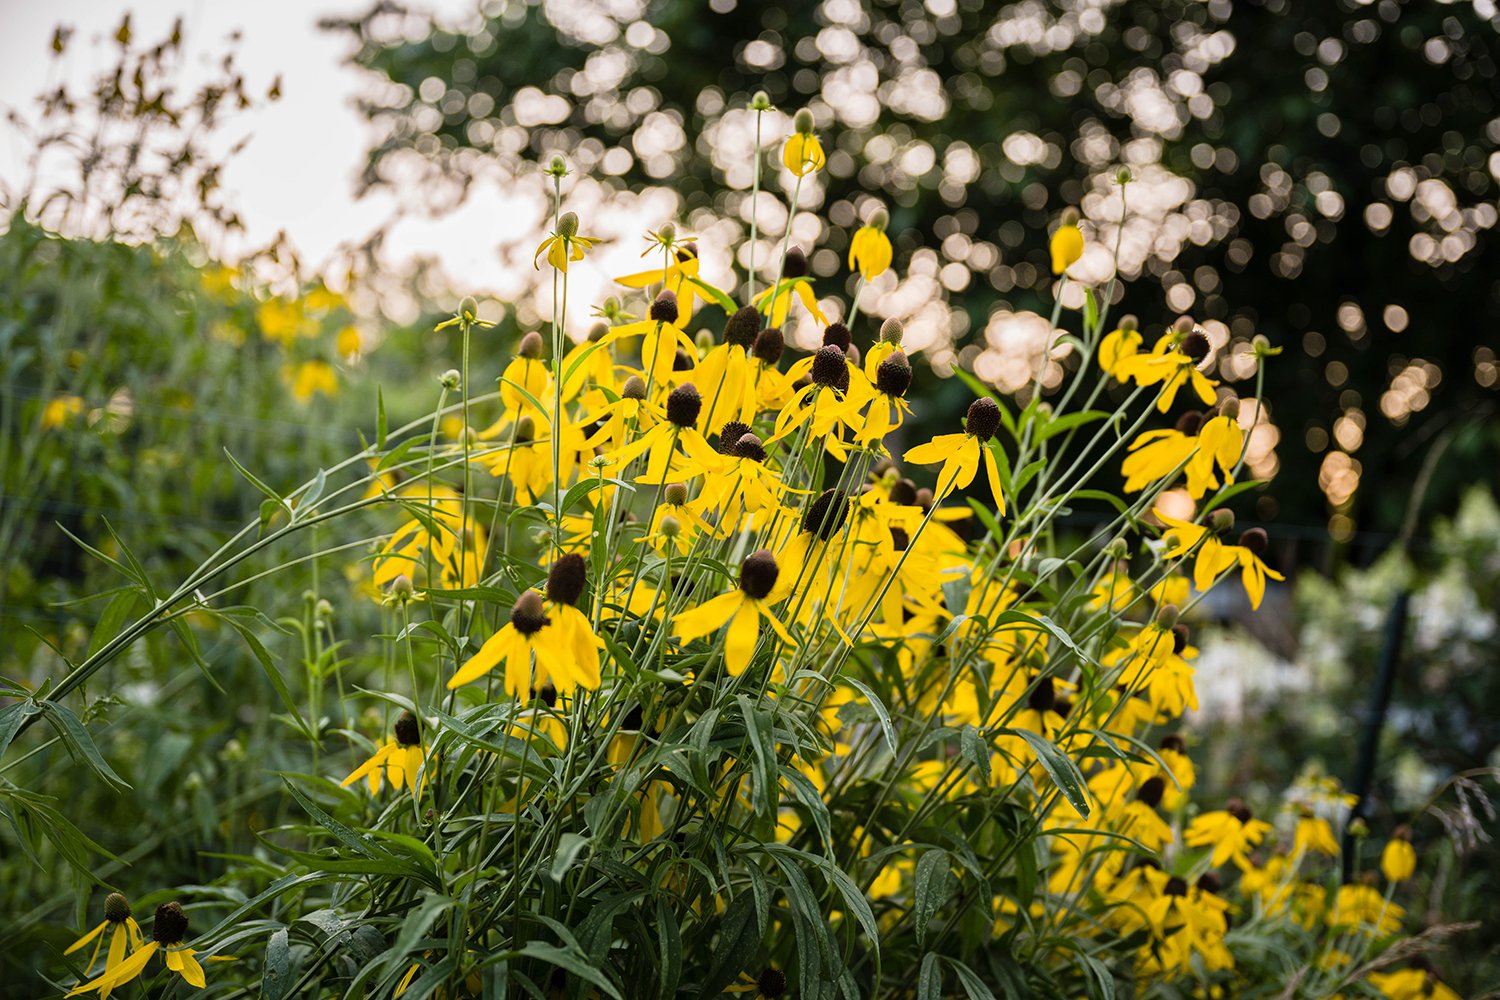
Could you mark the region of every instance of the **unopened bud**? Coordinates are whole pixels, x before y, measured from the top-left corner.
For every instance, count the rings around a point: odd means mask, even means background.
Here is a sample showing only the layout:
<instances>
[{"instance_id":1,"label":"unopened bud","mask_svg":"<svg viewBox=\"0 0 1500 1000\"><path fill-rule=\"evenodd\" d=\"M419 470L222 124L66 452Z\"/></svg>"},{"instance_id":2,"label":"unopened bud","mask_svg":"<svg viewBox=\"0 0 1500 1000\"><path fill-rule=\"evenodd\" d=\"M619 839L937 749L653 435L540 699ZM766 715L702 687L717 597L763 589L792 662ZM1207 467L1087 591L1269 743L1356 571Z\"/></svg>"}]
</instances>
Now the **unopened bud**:
<instances>
[{"instance_id":1,"label":"unopened bud","mask_svg":"<svg viewBox=\"0 0 1500 1000\"><path fill-rule=\"evenodd\" d=\"M597 322L591 328L588 337L589 343L596 343L602 340L608 333L610 328L605 322Z\"/></svg>"},{"instance_id":2,"label":"unopened bud","mask_svg":"<svg viewBox=\"0 0 1500 1000\"><path fill-rule=\"evenodd\" d=\"M1233 512L1224 508L1218 508L1211 513L1209 524L1211 530L1217 534L1223 535L1232 530L1235 523L1235 518Z\"/></svg>"},{"instance_id":3,"label":"unopened bud","mask_svg":"<svg viewBox=\"0 0 1500 1000\"><path fill-rule=\"evenodd\" d=\"M476 319L478 306L476 299L471 296L464 297L459 306L458 315L467 323L471 323Z\"/></svg>"},{"instance_id":4,"label":"unopened bud","mask_svg":"<svg viewBox=\"0 0 1500 1000\"><path fill-rule=\"evenodd\" d=\"M767 92L763 90L758 90L753 95L750 102L750 109L759 112L763 112L772 110L773 106Z\"/></svg>"},{"instance_id":5,"label":"unopened bud","mask_svg":"<svg viewBox=\"0 0 1500 1000\"><path fill-rule=\"evenodd\" d=\"M1178 622L1180 615L1180 609L1174 604L1164 604L1157 610L1155 617L1155 624L1164 630L1172 630Z\"/></svg>"},{"instance_id":6,"label":"unopened bud","mask_svg":"<svg viewBox=\"0 0 1500 1000\"><path fill-rule=\"evenodd\" d=\"M565 159L560 155L552 155L546 172L555 177L559 177L566 176L568 172Z\"/></svg>"},{"instance_id":7,"label":"unopened bud","mask_svg":"<svg viewBox=\"0 0 1500 1000\"><path fill-rule=\"evenodd\" d=\"M1061 214L1060 219L1061 225L1066 226L1077 226L1080 220L1079 212L1071 206L1064 209Z\"/></svg>"},{"instance_id":8,"label":"unopened bud","mask_svg":"<svg viewBox=\"0 0 1500 1000\"><path fill-rule=\"evenodd\" d=\"M451 391L456 391L460 388L462 380L461 373L455 369L450 369L441 374L438 380L444 389Z\"/></svg>"},{"instance_id":9,"label":"unopened bud","mask_svg":"<svg viewBox=\"0 0 1500 1000\"><path fill-rule=\"evenodd\" d=\"M536 331L530 331L522 337L517 349L517 356L530 360L538 360L543 357L545 350L545 345L540 333Z\"/></svg>"},{"instance_id":10,"label":"unopened bud","mask_svg":"<svg viewBox=\"0 0 1500 1000\"><path fill-rule=\"evenodd\" d=\"M1127 166L1121 166L1117 171L1115 177L1116 184L1124 185L1129 183L1134 179L1132 170Z\"/></svg>"},{"instance_id":11,"label":"unopened bud","mask_svg":"<svg viewBox=\"0 0 1500 1000\"><path fill-rule=\"evenodd\" d=\"M681 532L681 523L677 518L671 515L665 515L660 522L660 530L663 536L673 539L677 538Z\"/></svg>"},{"instance_id":12,"label":"unopened bud","mask_svg":"<svg viewBox=\"0 0 1500 1000\"><path fill-rule=\"evenodd\" d=\"M870 213L868 225L876 229L883 231L888 227L890 219L888 211L881 206Z\"/></svg>"},{"instance_id":13,"label":"unopened bud","mask_svg":"<svg viewBox=\"0 0 1500 1000\"><path fill-rule=\"evenodd\" d=\"M414 594L414 586L409 577L404 574L400 574L390 583L389 590L390 597L399 603L407 603Z\"/></svg>"},{"instance_id":14,"label":"unopened bud","mask_svg":"<svg viewBox=\"0 0 1500 1000\"><path fill-rule=\"evenodd\" d=\"M1126 314L1119 319L1118 328L1124 332L1132 332L1139 329L1138 320L1134 314Z\"/></svg>"},{"instance_id":15,"label":"unopened bud","mask_svg":"<svg viewBox=\"0 0 1500 1000\"><path fill-rule=\"evenodd\" d=\"M646 396L646 383L639 375L631 375L625 381L621 389L621 398L635 400L644 400Z\"/></svg>"}]
</instances>

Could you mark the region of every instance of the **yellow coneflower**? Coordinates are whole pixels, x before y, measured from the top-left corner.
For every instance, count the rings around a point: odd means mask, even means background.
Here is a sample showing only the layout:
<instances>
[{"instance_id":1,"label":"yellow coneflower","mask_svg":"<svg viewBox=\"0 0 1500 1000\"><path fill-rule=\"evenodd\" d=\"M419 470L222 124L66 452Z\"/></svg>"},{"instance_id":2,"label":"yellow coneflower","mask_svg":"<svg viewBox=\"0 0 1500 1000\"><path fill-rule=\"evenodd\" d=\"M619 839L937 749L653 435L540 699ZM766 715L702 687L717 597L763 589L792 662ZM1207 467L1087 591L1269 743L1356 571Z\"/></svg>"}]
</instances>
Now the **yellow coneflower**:
<instances>
[{"instance_id":1,"label":"yellow coneflower","mask_svg":"<svg viewBox=\"0 0 1500 1000\"><path fill-rule=\"evenodd\" d=\"M560 632L563 645L571 662L577 684L589 689L597 689L601 680L599 651L604 644L594 632L589 619L577 606L587 588L587 565L582 555L572 553L559 556L549 570L544 608L552 623L550 627Z\"/></svg>"},{"instance_id":2,"label":"yellow coneflower","mask_svg":"<svg viewBox=\"0 0 1500 1000\"><path fill-rule=\"evenodd\" d=\"M789 984L785 973L773 966L768 966L756 976L752 978L748 972L742 972L737 983L726 988L725 993L737 994L753 992L759 997L775 1000L788 995Z\"/></svg>"},{"instance_id":3,"label":"yellow coneflower","mask_svg":"<svg viewBox=\"0 0 1500 1000\"><path fill-rule=\"evenodd\" d=\"M125 959L128 949L133 952L142 946L142 934L139 926L133 918L130 904L124 895L118 892L107 895L104 906L104 920L74 942L63 953L72 954L92 941L96 942L93 950L84 966L85 971L94 965L104 941L104 933L107 928L112 928L109 934L109 947L106 958L105 976L117 969ZM111 987L105 986L100 989L101 1000L108 997Z\"/></svg>"},{"instance_id":4,"label":"yellow coneflower","mask_svg":"<svg viewBox=\"0 0 1500 1000\"><path fill-rule=\"evenodd\" d=\"M332 365L323 360L313 359L293 365L287 365L282 368L282 376L294 398L301 403L309 402L316 394L330 398L337 396L338 384L336 372Z\"/></svg>"},{"instance_id":5,"label":"yellow coneflower","mask_svg":"<svg viewBox=\"0 0 1500 1000\"><path fill-rule=\"evenodd\" d=\"M1411 832L1410 827L1404 825L1396 828L1382 851L1380 865L1382 873L1387 880L1394 883L1403 882L1411 878L1415 871L1417 858L1410 841Z\"/></svg>"},{"instance_id":6,"label":"yellow coneflower","mask_svg":"<svg viewBox=\"0 0 1500 1000\"><path fill-rule=\"evenodd\" d=\"M84 402L80 397L70 394L62 394L52 399L44 406L41 418L41 428L44 432L64 425L83 412Z\"/></svg>"},{"instance_id":7,"label":"yellow coneflower","mask_svg":"<svg viewBox=\"0 0 1500 1000\"><path fill-rule=\"evenodd\" d=\"M1190 847L1212 847L1211 864L1217 867L1231 860L1242 867L1248 863L1246 859L1249 850L1259 844L1272 829L1271 824L1254 818L1253 812L1238 798L1229 801L1225 809L1201 814L1193 819L1183 836L1184 843Z\"/></svg>"},{"instance_id":8,"label":"yellow coneflower","mask_svg":"<svg viewBox=\"0 0 1500 1000\"><path fill-rule=\"evenodd\" d=\"M414 796L419 797L426 780L422 773L427 748L421 743L419 722L411 712L403 711L393 725L394 738L388 741L341 782L341 787L347 787L362 779L366 779L371 795L380 792L383 777L396 789L409 788Z\"/></svg>"},{"instance_id":9,"label":"yellow coneflower","mask_svg":"<svg viewBox=\"0 0 1500 1000\"><path fill-rule=\"evenodd\" d=\"M641 454L647 455L647 469L636 478L639 482L661 483L666 481L676 467L680 471L695 450L712 451L695 426L702 407L702 397L694 383L684 383L671 390L667 399L665 409L666 420L655 425L634 441L628 443L612 456L622 471ZM683 444L686 453L677 451L678 443ZM689 474L679 471L678 479Z\"/></svg>"},{"instance_id":10,"label":"yellow coneflower","mask_svg":"<svg viewBox=\"0 0 1500 1000\"><path fill-rule=\"evenodd\" d=\"M570 262L584 259L585 253L598 242L597 238L578 235L579 220L575 212L566 212L558 218L557 229L541 242L534 256L534 264L539 269L539 260L544 252L550 265L560 271L567 272Z\"/></svg>"},{"instance_id":11,"label":"yellow coneflower","mask_svg":"<svg viewBox=\"0 0 1500 1000\"><path fill-rule=\"evenodd\" d=\"M1149 354L1125 351L1129 343L1124 340L1117 345L1119 352L1109 370L1112 376L1121 381L1133 380L1140 386L1163 384L1156 406L1160 412L1167 412L1172 406L1178 391L1187 384L1203 403L1210 406L1216 402L1215 389L1219 383L1205 375L1196 367L1207 358L1212 348L1206 336L1197 329L1190 317L1182 317L1171 331L1159 339Z\"/></svg>"},{"instance_id":12,"label":"yellow coneflower","mask_svg":"<svg viewBox=\"0 0 1500 1000\"><path fill-rule=\"evenodd\" d=\"M153 940L136 950L125 960L95 979L73 988L67 995L73 996L98 990L103 998L110 991L140 976L153 955L161 951L168 969L179 974L186 982L198 988L206 987L206 979L195 949L187 946L184 942L188 926L188 918L177 901L160 904L156 911L152 933ZM208 961L231 961L233 956L209 956Z\"/></svg>"},{"instance_id":13,"label":"yellow coneflower","mask_svg":"<svg viewBox=\"0 0 1500 1000\"><path fill-rule=\"evenodd\" d=\"M794 646L794 640L772 610L768 600L776 586L779 571L775 557L767 550L762 549L750 554L742 563L738 588L713 598L694 609L679 614L673 620L674 630L680 644L685 645L711 633L727 624L724 649L725 664L731 675L738 676L748 667L759 637L759 624L763 618L784 642Z\"/></svg>"},{"instance_id":14,"label":"yellow coneflower","mask_svg":"<svg viewBox=\"0 0 1500 1000\"><path fill-rule=\"evenodd\" d=\"M1062 213L1061 224L1051 237L1049 247L1053 275L1061 275L1074 263L1081 258L1084 250L1084 237L1078 226L1079 217L1076 210L1069 208Z\"/></svg>"},{"instance_id":15,"label":"yellow coneflower","mask_svg":"<svg viewBox=\"0 0 1500 1000\"><path fill-rule=\"evenodd\" d=\"M805 108L798 111L794 117L794 132L787 140L783 148L783 164L798 177L821 170L826 164L826 157L822 147L814 132L814 119L810 110Z\"/></svg>"},{"instance_id":16,"label":"yellow coneflower","mask_svg":"<svg viewBox=\"0 0 1500 1000\"><path fill-rule=\"evenodd\" d=\"M549 616L541 594L534 590L527 590L520 595L514 605L508 622L484 643L447 683L448 689L454 689L488 674L495 667L504 664L504 688L512 697L520 697L534 688L541 688L550 683L560 692L569 692L581 685L590 689L598 688L597 658L592 672L589 663L578 661L579 650L573 630L556 626Z\"/></svg>"},{"instance_id":17,"label":"yellow coneflower","mask_svg":"<svg viewBox=\"0 0 1500 1000\"><path fill-rule=\"evenodd\" d=\"M1097 354L1097 361L1103 371L1120 381L1125 380L1116 371L1117 364L1120 360L1135 355L1143 341L1143 337L1138 328L1138 320L1133 314L1126 314L1120 319L1116 329L1104 336L1100 343Z\"/></svg>"},{"instance_id":18,"label":"yellow coneflower","mask_svg":"<svg viewBox=\"0 0 1500 1000\"><path fill-rule=\"evenodd\" d=\"M786 322L794 295L801 302L810 316L820 324L827 325L828 319L821 309L812 288L811 279L808 275L808 261L805 253L799 246L792 246L784 257L781 281L756 294L751 303L761 312L768 315L771 326L780 327Z\"/></svg>"},{"instance_id":19,"label":"yellow coneflower","mask_svg":"<svg viewBox=\"0 0 1500 1000\"><path fill-rule=\"evenodd\" d=\"M1263 528L1251 528L1242 533L1238 545L1228 545L1220 541L1215 530L1171 517L1157 508L1152 513L1170 528L1163 536L1170 542L1165 558L1171 559L1185 556L1201 542L1194 566L1194 585L1202 592L1212 587L1221 573L1237 565L1241 568L1242 582L1253 609L1258 609L1264 595L1267 579L1284 580L1284 575L1268 567L1260 557L1267 547L1268 539ZM1220 510L1213 513L1221 531L1227 531L1234 521L1229 511Z\"/></svg>"},{"instance_id":20,"label":"yellow coneflower","mask_svg":"<svg viewBox=\"0 0 1500 1000\"><path fill-rule=\"evenodd\" d=\"M889 214L882 208L872 213L868 223L856 231L850 242L848 261L849 267L867 281L872 280L889 269L893 256L892 244L885 231L889 221Z\"/></svg>"},{"instance_id":21,"label":"yellow coneflower","mask_svg":"<svg viewBox=\"0 0 1500 1000\"><path fill-rule=\"evenodd\" d=\"M965 417L965 432L939 435L928 442L906 451L905 460L918 465L943 464L938 476L938 486L934 493L935 499L940 500L956 488L966 488L973 480L982 462L984 466L999 512L1005 513L1005 503L995 459L987 444L1000 428L1001 416L998 404L991 397L982 397L971 404Z\"/></svg>"}]
</instances>

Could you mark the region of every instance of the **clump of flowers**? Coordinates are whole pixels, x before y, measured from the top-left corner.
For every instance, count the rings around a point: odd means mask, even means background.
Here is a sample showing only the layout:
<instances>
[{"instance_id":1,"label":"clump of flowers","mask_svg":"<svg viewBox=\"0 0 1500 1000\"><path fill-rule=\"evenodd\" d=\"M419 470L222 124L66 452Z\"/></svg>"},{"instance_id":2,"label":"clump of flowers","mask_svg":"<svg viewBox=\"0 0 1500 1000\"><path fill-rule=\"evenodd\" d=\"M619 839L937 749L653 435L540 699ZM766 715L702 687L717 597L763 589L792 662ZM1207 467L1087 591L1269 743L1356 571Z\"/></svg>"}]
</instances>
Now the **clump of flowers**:
<instances>
[{"instance_id":1,"label":"clump of flowers","mask_svg":"<svg viewBox=\"0 0 1500 1000\"><path fill-rule=\"evenodd\" d=\"M1197 802L1184 714L1196 705L1189 611L1204 594L1235 574L1255 605L1272 579L1263 527L1236 528L1228 503L1245 487L1240 396L1202 373L1212 348L1187 317L1147 341L1139 321L1108 319L1117 288L1084 288L1076 338L1088 356L1053 404L1034 391L1023 406L983 389L958 415L926 415L898 318L859 324L834 294L821 299L789 232L758 294L714 287L698 267L709 251L665 223L646 239L662 266L620 278L626 296L584 340L564 337L568 274L594 245L561 202L565 168L552 168L559 205L536 262L557 272L554 323L509 345L495 342L467 303L455 313L461 364L429 422L378 438L353 466L403 477L351 506L397 510L364 572L396 622L382 639L393 737L362 762L351 752L342 793L312 777L289 779L316 825L296 864L339 885L323 912L375 932L363 986L457 996L508 988L531 995L954 995L1085 995L1233 996L1269 978L1367 994L1405 914L1391 893L1415 860L1398 846L1385 861L1386 884L1331 878L1342 848L1319 802L1307 800L1285 833L1245 801ZM827 163L811 114L799 111L780 154L793 195ZM849 241L853 293L893 264L883 210ZM496 393L469 391L470 345L510 353ZM1049 240L1059 286L1085 249L1076 213ZM1097 507L1101 527L1082 536L1063 529L1065 511ZM1149 431L1185 387L1203 408ZM196 982L168 913L168 967ZM789 324L822 345L799 359L786 356ZM1120 468L1124 495L1102 492L1099 472ZM81 989L128 979L122 964Z\"/></svg>"}]
</instances>

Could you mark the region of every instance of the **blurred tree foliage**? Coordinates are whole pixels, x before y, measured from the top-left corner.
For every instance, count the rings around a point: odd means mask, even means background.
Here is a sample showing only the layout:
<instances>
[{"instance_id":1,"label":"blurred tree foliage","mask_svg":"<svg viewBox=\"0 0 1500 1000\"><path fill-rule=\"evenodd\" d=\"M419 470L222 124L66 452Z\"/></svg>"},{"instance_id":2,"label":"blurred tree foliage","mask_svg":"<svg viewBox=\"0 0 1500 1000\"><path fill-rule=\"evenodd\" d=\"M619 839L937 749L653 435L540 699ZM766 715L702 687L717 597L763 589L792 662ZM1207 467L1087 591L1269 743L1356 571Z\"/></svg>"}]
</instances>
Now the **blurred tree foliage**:
<instances>
[{"instance_id":1,"label":"blurred tree foliage","mask_svg":"<svg viewBox=\"0 0 1500 1000\"><path fill-rule=\"evenodd\" d=\"M1036 309L1046 277L1045 231L1065 204L1081 204L1097 242L1113 246L1119 212L1113 177L1123 163L1136 174L1120 270L1152 278L1120 306L1159 326L1185 310L1212 327L1226 367L1256 332L1289 350L1266 374L1284 471L1258 502L1257 515L1311 527L1329 520L1337 540L1355 529L1395 530L1425 446L1443 430L1488 415L1500 377L1500 244L1492 236L1500 161L1500 86L1495 5L1214 0L1091 5L1033 1L1000 5L971 0L835 0L792 6L739 2L500 2L460 27L437 27L389 2L332 27L358 36L356 62L386 79L365 108L384 136L369 154L367 185L424 172L433 200L454 204L477 178L524 179L556 151L619 198L655 186L676 192L684 218L709 207L709 190L738 190L720 210L747 221L752 120L743 108L759 88L787 111L812 107L829 149L829 167L800 207L828 219L813 270L829 276L870 196L890 204L898 249L922 255L933 299L953 298L938 320L956 343L928 350L936 366L974 364L995 311ZM1476 460L1492 461L1497 439L1481 435L1437 469L1431 506L1450 508Z\"/></svg>"}]
</instances>

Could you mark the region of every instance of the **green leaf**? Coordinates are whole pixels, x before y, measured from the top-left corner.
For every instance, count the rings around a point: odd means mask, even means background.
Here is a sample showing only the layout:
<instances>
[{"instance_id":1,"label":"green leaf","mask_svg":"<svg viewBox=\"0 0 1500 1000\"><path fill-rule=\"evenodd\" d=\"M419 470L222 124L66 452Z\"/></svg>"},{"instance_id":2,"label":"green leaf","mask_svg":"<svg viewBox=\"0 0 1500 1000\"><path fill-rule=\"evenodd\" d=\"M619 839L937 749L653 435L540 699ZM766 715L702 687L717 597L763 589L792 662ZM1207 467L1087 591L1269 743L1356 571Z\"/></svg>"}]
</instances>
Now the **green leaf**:
<instances>
[{"instance_id":1,"label":"green leaf","mask_svg":"<svg viewBox=\"0 0 1500 1000\"><path fill-rule=\"evenodd\" d=\"M986 786L991 782L991 755L989 749L980 738L978 731L972 724L965 724L960 731L960 753L963 759L970 761L979 772Z\"/></svg>"},{"instance_id":2,"label":"green leaf","mask_svg":"<svg viewBox=\"0 0 1500 1000\"><path fill-rule=\"evenodd\" d=\"M1078 958L1087 978L1098 985L1098 992L1090 988L1088 994L1094 1000L1115 1000L1115 983L1114 978L1108 967L1098 959L1091 956L1079 954Z\"/></svg>"},{"instance_id":3,"label":"green leaf","mask_svg":"<svg viewBox=\"0 0 1500 1000\"><path fill-rule=\"evenodd\" d=\"M610 979L601 971L591 966L581 954L542 942L533 941L516 953L517 957L524 956L538 959L549 963L596 986L606 994L616 1000L622 1000L621 994Z\"/></svg>"},{"instance_id":4,"label":"green leaf","mask_svg":"<svg viewBox=\"0 0 1500 1000\"><path fill-rule=\"evenodd\" d=\"M376 450L384 451L388 437L388 428L387 415L383 397L383 389L377 385L377 425L375 446Z\"/></svg>"},{"instance_id":5,"label":"green leaf","mask_svg":"<svg viewBox=\"0 0 1500 1000\"><path fill-rule=\"evenodd\" d=\"M554 882L561 884L566 873L589 842L588 838L571 831L562 833L558 842L558 846L548 873Z\"/></svg>"},{"instance_id":6,"label":"green leaf","mask_svg":"<svg viewBox=\"0 0 1500 1000\"><path fill-rule=\"evenodd\" d=\"M919 1000L940 1000L941 994L941 974L939 966L939 955L935 953L928 953L923 957L920 967L917 996Z\"/></svg>"},{"instance_id":7,"label":"green leaf","mask_svg":"<svg viewBox=\"0 0 1500 1000\"><path fill-rule=\"evenodd\" d=\"M1025 740L1037 755L1038 761L1069 803L1085 819L1090 812L1087 800L1084 780L1075 763L1060 750L1055 743L1031 730L1008 728L998 730L1003 734L1017 736Z\"/></svg>"},{"instance_id":8,"label":"green leaf","mask_svg":"<svg viewBox=\"0 0 1500 1000\"><path fill-rule=\"evenodd\" d=\"M710 997L718 996L748 965L760 947L762 919L758 916L755 893L742 891L729 902L720 921L718 942L699 992L699 996Z\"/></svg>"},{"instance_id":9,"label":"green leaf","mask_svg":"<svg viewBox=\"0 0 1500 1000\"><path fill-rule=\"evenodd\" d=\"M673 910L674 901L663 895L657 895L656 900L656 918L651 931L657 942L660 986L658 996L662 1000L670 1000L678 995L683 965L683 949L680 929Z\"/></svg>"},{"instance_id":10,"label":"green leaf","mask_svg":"<svg viewBox=\"0 0 1500 1000\"><path fill-rule=\"evenodd\" d=\"M995 1000L994 994L971 968L954 958L948 958L948 963L955 971L967 995L970 1000Z\"/></svg>"},{"instance_id":11,"label":"green leaf","mask_svg":"<svg viewBox=\"0 0 1500 1000\"><path fill-rule=\"evenodd\" d=\"M260 665L293 722L308 740L313 741L317 738L312 729L303 718L298 705L265 646L245 622L240 621L237 617L225 614L217 616L238 632L250 648L252 653Z\"/></svg>"},{"instance_id":12,"label":"green leaf","mask_svg":"<svg viewBox=\"0 0 1500 1000\"><path fill-rule=\"evenodd\" d=\"M287 994L291 986L289 938L287 928L281 928L273 933L268 941L261 983L261 995L264 1000L282 1000Z\"/></svg>"},{"instance_id":13,"label":"green leaf","mask_svg":"<svg viewBox=\"0 0 1500 1000\"><path fill-rule=\"evenodd\" d=\"M729 315L734 314L738 308L733 299L725 292L693 275L684 275L687 281L694 285L707 297L712 299Z\"/></svg>"},{"instance_id":14,"label":"green leaf","mask_svg":"<svg viewBox=\"0 0 1500 1000\"><path fill-rule=\"evenodd\" d=\"M895 730L889 713L882 701L869 687L862 682L852 677L846 675L841 677L840 681L852 687L863 695L875 712L878 719L885 741L893 754L897 752L897 740Z\"/></svg>"},{"instance_id":15,"label":"green leaf","mask_svg":"<svg viewBox=\"0 0 1500 1000\"><path fill-rule=\"evenodd\" d=\"M770 816L779 801L778 770L772 720L768 712L753 708L747 694L742 694L737 697L756 764L753 796L757 813L763 816Z\"/></svg>"},{"instance_id":16,"label":"green leaf","mask_svg":"<svg viewBox=\"0 0 1500 1000\"><path fill-rule=\"evenodd\" d=\"M1038 430L1035 443L1039 444L1053 437L1093 422L1109 418L1112 414L1107 412L1094 410L1088 410L1063 415L1055 418Z\"/></svg>"},{"instance_id":17,"label":"green leaf","mask_svg":"<svg viewBox=\"0 0 1500 1000\"><path fill-rule=\"evenodd\" d=\"M927 930L932 917L949 899L955 884L947 851L932 849L923 854L917 865L915 875L913 920L919 947L926 947Z\"/></svg>"},{"instance_id":18,"label":"green leaf","mask_svg":"<svg viewBox=\"0 0 1500 1000\"><path fill-rule=\"evenodd\" d=\"M1203 514L1211 511L1239 494L1254 488L1264 485L1266 480L1251 479L1225 486L1206 502L1203 509Z\"/></svg>"},{"instance_id":19,"label":"green leaf","mask_svg":"<svg viewBox=\"0 0 1500 1000\"><path fill-rule=\"evenodd\" d=\"M87 764L98 776L122 789L132 787L115 773L104 760L92 738L76 715L66 707L51 701L43 701L38 704L62 740L73 758Z\"/></svg>"},{"instance_id":20,"label":"green leaf","mask_svg":"<svg viewBox=\"0 0 1500 1000\"><path fill-rule=\"evenodd\" d=\"M419 444L419 438L411 437L402 442L382 456L377 463L376 468L377 473L399 464L405 459L406 454Z\"/></svg>"},{"instance_id":21,"label":"green leaf","mask_svg":"<svg viewBox=\"0 0 1500 1000\"><path fill-rule=\"evenodd\" d=\"M284 507L287 507L285 498L253 474L238 461L226 447L224 453L232 465L250 484L254 486L267 497L276 501Z\"/></svg>"},{"instance_id":22,"label":"green leaf","mask_svg":"<svg viewBox=\"0 0 1500 1000\"><path fill-rule=\"evenodd\" d=\"M4 753L27 718L40 712L41 708L34 701L26 700L7 706L0 710L0 758L3 758Z\"/></svg>"}]
</instances>

